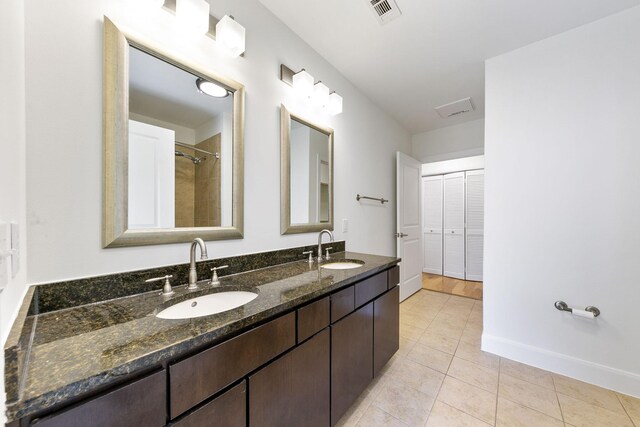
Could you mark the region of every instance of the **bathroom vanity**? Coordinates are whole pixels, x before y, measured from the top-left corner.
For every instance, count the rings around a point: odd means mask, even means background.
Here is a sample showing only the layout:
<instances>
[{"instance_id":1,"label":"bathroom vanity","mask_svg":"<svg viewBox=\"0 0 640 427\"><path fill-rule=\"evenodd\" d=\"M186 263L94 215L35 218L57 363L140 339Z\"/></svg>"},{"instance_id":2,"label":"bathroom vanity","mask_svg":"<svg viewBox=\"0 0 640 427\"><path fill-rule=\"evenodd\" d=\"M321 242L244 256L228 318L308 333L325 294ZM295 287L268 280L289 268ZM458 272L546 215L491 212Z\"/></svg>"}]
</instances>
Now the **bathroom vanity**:
<instances>
[{"instance_id":1,"label":"bathroom vanity","mask_svg":"<svg viewBox=\"0 0 640 427\"><path fill-rule=\"evenodd\" d=\"M185 286L174 286L175 294L169 297L160 295L157 290L35 314L39 307L55 306L54 299L32 287L4 352L9 355L6 374L17 386L7 390L9 426L161 426L166 425L189 426L209 425L224 426L329 426L335 424L395 353L399 345L399 271L397 258L342 252L321 263L302 261L285 263L222 277L220 287L212 287L202 280L197 291L187 291ZM226 290L243 290L257 293L258 297L243 306L209 316L173 320L157 318L156 314L163 309L187 299ZM350 269L327 269L324 264L358 259L362 264Z\"/></svg>"}]
</instances>

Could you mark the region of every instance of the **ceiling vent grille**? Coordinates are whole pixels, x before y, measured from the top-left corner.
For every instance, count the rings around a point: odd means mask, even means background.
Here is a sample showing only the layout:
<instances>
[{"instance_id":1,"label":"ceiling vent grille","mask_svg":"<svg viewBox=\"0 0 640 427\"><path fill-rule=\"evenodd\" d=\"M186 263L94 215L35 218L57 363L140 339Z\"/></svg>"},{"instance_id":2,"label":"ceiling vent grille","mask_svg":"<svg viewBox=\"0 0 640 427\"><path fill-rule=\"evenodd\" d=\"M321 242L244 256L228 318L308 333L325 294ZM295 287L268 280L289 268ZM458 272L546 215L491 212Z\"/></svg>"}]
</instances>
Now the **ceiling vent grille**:
<instances>
[{"instance_id":1,"label":"ceiling vent grille","mask_svg":"<svg viewBox=\"0 0 640 427\"><path fill-rule=\"evenodd\" d=\"M385 24L401 15L401 12L395 0L367 0L367 1L376 18L381 25Z\"/></svg>"},{"instance_id":2,"label":"ceiling vent grille","mask_svg":"<svg viewBox=\"0 0 640 427\"><path fill-rule=\"evenodd\" d=\"M463 99L446 104L435 108L435 109L442 118L447 118L473 111L475 109L472 102L472 99L469 97Z\"/></svg>"}]
</instances>

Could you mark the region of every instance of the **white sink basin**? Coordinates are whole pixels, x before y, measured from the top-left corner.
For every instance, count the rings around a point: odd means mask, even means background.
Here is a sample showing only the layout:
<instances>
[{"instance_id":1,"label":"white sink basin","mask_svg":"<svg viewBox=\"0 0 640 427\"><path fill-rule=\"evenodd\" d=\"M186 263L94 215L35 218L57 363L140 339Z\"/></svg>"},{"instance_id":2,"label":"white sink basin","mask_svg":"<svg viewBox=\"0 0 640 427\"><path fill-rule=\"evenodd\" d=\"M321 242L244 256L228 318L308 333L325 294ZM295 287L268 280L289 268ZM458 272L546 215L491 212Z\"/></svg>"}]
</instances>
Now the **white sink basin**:
<instances>
[{"instance_id":1,"label":"white sink basin","mask_svg":"<svg viewBox=\"0 0 640 427\"><path fill-rule=\"evenodd\" d=\"M340 270L345 269L350 269L362 267L365 264L361 262L349 261L336 261L338 262L333 262L321 265L321 268L330 269Z\"/></svg>"},{"instance_id":2,"label":"white sink basin","mask_svg":"<svg viewBox=\"0 0 640 427\"><path fill-rule=\"evenodd\" d=\"M228 291L205 295L198 297L189 299L169 307L156 314L156 317L164 319L182 319L202 317L230 310L246 304L256 298L258 294L252 292L242 291Z\"/></svg>"}]
</instances>

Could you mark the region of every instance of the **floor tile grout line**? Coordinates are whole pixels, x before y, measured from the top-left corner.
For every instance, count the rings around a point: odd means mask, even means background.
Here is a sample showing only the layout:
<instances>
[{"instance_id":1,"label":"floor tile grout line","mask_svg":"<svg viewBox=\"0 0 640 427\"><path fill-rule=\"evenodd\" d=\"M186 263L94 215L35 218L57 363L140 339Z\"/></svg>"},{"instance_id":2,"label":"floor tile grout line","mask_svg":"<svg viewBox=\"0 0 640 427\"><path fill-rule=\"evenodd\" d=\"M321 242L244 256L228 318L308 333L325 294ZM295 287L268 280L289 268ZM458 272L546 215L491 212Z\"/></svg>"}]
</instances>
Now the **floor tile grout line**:
<instances>
[{"instance_id":1,"label":"floor tile grout line","mask_svg":"<svg viewBox=\"0 0 640 427\"><path fill-rule=\"evenodd\" d=\"M555 380L552 374L552 382L554 386L554 390L556 398L557 403L560 410L560 412L562 419L563 422L566 423L565 418L564 411L559 399L559 395L558 391L556 387Z\"/></svg>"},{"instance_id":2,"label":"floor tile grout line","mask_svg":"<svg viewBox=\"0 0 640 427\"><path fill-rule=\"evenodd\" d=\"M614 393L615 395L623 409L633 425L637 427L637 425L636 423L629 413L624 403L621 399L619 393L615 392Z\"/></svg>"},{"instance_id":3,"label":"floor tile grout line","mask_svg":"<svg viewBox=\"0 0 640 427\"><path fill-rule=\"evenodd\" d=\"M560 392L556 392L556 396L562 395L571 399L576 400L583 403L591 406L596 408L600 410L604 410L615 414L619 414L622 415L621 413L611 409L587 401L574 396L569 395L565 393ZM624 413L635 426L634 422L631 418L627 412L623 404L622 406ZM562 413L562 408L561 411Z\"/></svg>"},{"instance_id":4,"label":"floor tile grout line","mask_svg":"<svg viewBox=\"0 0 640 427\"><path fill-rule=\"evenodd\" d=\"M380 408L377 404L376 406L374 401L370 405L370 406L374 406L379 410L383 412L391 417L395 420L403 424L404 425L409 426L409 424L408 424L402 420L392 414L391 414L382 408ZM358 422L360 421L359 419Z\"/></svg>"}]
</instances>

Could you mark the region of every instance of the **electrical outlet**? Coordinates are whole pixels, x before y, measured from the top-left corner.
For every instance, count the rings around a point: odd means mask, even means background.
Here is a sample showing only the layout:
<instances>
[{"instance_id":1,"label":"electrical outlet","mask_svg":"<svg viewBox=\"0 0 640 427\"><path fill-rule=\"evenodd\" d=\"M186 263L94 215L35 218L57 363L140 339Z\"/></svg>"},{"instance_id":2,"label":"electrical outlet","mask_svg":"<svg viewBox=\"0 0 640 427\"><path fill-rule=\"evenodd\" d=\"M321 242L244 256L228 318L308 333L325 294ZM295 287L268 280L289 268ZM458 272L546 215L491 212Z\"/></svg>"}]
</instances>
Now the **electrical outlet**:
<instances>
[{"instance_id":1,"label":"electrical outlet","mask_svg":"<svg viewBox=\"0 0 640 427\"><path fill-rule=\"evenodd\" d=\"M345 218L345 219L342 220L342 233L347 233L349 228L349 220Z\"/></svg>"}]
</instances>

